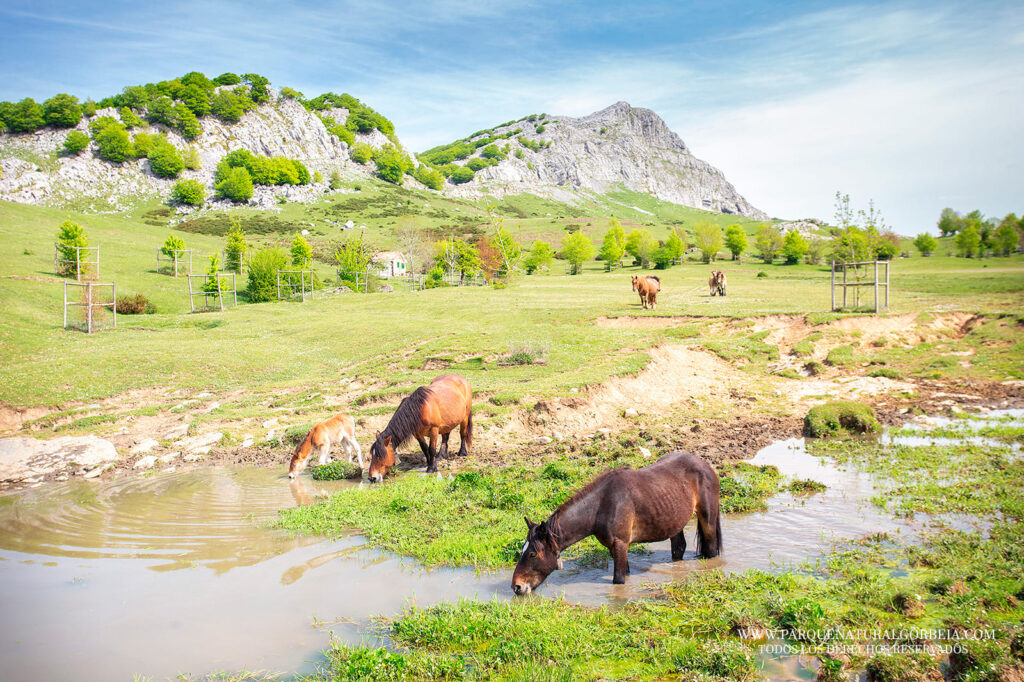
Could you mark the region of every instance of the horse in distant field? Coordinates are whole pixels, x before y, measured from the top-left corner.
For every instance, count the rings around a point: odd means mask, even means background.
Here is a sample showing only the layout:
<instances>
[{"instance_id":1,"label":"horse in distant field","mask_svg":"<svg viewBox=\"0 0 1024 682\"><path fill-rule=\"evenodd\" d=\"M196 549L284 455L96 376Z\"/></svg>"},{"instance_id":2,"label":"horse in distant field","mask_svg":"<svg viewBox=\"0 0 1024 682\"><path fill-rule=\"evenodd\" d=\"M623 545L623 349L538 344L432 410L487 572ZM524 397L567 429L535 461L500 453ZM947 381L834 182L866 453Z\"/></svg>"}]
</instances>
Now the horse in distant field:
<instances>
[{"instance_id":1,"label":"horse in distant field","mask_svg":"<svg viewBox=\"0 0 1024 682\"><path fill-rule=\"evenodd\" d=\"M372 483L381 482L390 469L396 463L395 450L411 437L416 438L426 458L426 473L437 472L436 459L447 457L450 432L459 427L461 443L459 457L467 456L472 440L472 391L467 381L461 376L452 374L438 377L428 387L419 387L402 401L384 430L377 432L371 451L369 479ZM439 435L441 440L440 452L438 448Z\"/></svg>"},{"instance_id":2,"label":"horse in distant field","mask_svg":"<svg viewBox=\"0 0 1024 682\"><path fill-rule=\"evenodd\" d=\"M724 297L726 294L726 277L724 271L718 270L712 272L708 282L710 290L710 295L713 297L717 294Z\"/></svg>"},{"instance_id":3,"label":"horse in distant field","mask_svg":"<svg viewBox=\"0 0 1024 682\"><path fill-rule=\"evenodd\" d=\"M544 522L536 524L525 518L529 530L526 541L512 578L512 589L517 594L526 594L537 588L552 571L563 566L560 555L565 549L591 535L609 550L614 562L613 584L622 584L629 573L627 553L630 544L671 540L672 561L681 561L686 547L684 528L695 512L697 517L697 551L702 558L716 557L723 547L720 520L720 482L715 470L702 459L686 453L675 452L666 455L650 466L637 470L619 468L602 474L566 501Z\"/></svg>"},{"instance_id":4,"label":"horse in distant field","mask_svg":"<svg viewBox=\"0 0 1024 682\"><path fill-rule=\"evenodd\" d=\"M319 453L319 465L327 464L331 446L335 443L340 444L343 451L347 456L349 462L353 462L353 456L357 457L360 468L363 469L363 460L360 447L354 436L354 420L350 415L339 414L314 426L309 432L305 438L296 448L291 459L288 476L293 479L304 470L310 455L314 450Z\"/></svg>"},{"instance_id":5,"label":"horse in distant field","mask_svg":"<svg viewBox=\"0 0 1024 682\"><path fill-rule=\"evenodd\" d=\"M632 290L639 293L643 309L647 309L649 305L651 309L655 309L657 295L661 288L660 279L656 276L634 276L632 278Z\"/></svg>"}]
</instances>

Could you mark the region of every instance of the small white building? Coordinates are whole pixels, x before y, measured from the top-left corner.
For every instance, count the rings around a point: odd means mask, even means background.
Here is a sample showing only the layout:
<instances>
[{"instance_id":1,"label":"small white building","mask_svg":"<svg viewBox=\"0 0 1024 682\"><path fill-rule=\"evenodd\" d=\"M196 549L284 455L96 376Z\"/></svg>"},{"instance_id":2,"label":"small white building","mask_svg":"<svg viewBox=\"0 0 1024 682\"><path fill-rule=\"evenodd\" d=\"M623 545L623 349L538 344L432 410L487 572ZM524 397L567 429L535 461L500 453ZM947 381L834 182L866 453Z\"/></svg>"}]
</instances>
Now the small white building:
<instances>
[{"instance_id":1,"label":"small white building","mask_svg":"<svg viewBox=\"0 0 1024 682\"><path fill-rule=\"evenodd\" d=\"M371 260L378 268L378 275L385 278L396 277L404 277L407 273L407 262L405 257L402 253L394 251L388 251L375 254Z\"/></svg>"}]
</instances>

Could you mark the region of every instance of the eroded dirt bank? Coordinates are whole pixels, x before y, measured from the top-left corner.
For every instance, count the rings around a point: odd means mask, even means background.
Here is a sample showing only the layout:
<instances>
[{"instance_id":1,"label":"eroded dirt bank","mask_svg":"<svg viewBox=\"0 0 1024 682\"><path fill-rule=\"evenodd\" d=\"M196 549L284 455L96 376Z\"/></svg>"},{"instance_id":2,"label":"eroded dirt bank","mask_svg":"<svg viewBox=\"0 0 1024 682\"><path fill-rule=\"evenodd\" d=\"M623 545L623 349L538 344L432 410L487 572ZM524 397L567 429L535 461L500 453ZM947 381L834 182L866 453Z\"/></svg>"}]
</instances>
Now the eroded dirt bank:
<instances>
[{"instance_id":1,"label":"eroded dirt bank","mask_svg":"<svg viewBox=\"0 0 1024 682\"><path fill-rule=\"evenodd\" d=\"M664 343L650 349L650 363L636 375L622 376L558 397L523 402L511 409L493 414L478 411L472 456L464 464L468 466L535 459L554 453L578 450L595 439L624 438L638 447L686 449L715 461L748 458L771 441L799 435L803 416L810 407L830 399L856 399L873 405L884 423L894 423L909 412L941 413L965 407L1024 407L1024 382L867 376L867 364L826 368L820 376L801 378L780 376L777 368L824 357L838 345L911 348L920 343L961 338L986 320L964 312L932 315L858 316L811 325L805 316L768 316L741 320L682 317L597 318L596 325L617 328L651 328L691 325L698 319L704 326L701 340L757 332L763 343L779 349L779 359L765 371L755 371L743 360L731 362L696 343ZM249 397L240 392L187 394L169 389L139 390L87 405L62 406L62 410L0 408L0 435L8 453L0 470L2 488L32 486L76 476L111 476L230 463L286 468L296 429L366 397L376 386L354 377L311 394L303 407L280 407L272 397L251 411L258 416L218 418L218 407ZM35 438L92 420L119 457L81 457L81 448L61 452L38 442L39 454L25 453ZM357 435L367 457L372 434L386 424L396 399L381 398L361 403L361 409L374 408L357 418ZM405 467L415 466L423 461L414 443L406 446ZM812 350L801 352L797 345L813 338ZM486 405L488 395L479 395L478 404Z\"/></svg>"}]
</instances>

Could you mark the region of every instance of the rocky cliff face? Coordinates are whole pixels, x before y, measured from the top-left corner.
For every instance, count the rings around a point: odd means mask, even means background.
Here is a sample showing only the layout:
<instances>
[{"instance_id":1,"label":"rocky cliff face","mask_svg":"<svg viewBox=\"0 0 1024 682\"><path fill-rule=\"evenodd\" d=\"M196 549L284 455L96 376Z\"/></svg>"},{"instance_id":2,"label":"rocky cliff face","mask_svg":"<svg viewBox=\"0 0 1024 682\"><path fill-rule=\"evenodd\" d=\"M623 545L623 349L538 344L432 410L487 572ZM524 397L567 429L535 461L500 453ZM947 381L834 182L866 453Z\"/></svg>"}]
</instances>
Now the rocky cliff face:
<instances>
[{"instance_id":1,"label":"rocky cliff face","mask_svg":"<svg viewBox=\"0 0 1024 682\"><path fill-rule=\"evenodd\" d=\"M201 119L202 134L190 143L173 130L160 125L139 129L144 132L164 132L174 145L182 149L191 146L202 161L199 170L184 170L180 178L196 178L207 184L208 196L213 197L213 179L217 164L230 151L242 148L265 156L282 156L302 160L312 173L319 170L326 182L302 186L256 187L252 204L265 207L276 205L278 195L300 201L316 197L327 191L326 181L337 170L346 180L372 175L374 167L350 161L348 145L329 133L319 118L294 100L272 98L271 102L260 106L244 115L238 123L228 124L212 117ZM155 196L168 197L175 181L157 177L150 171L148 160L142 159L113 164L96 157L94 142L78 156L63 156L59 154L68 130L47 128L30 134L0 134L0 199L43 205L68 206L89 210L118 210L132 203L136 198ZM375 130L355 138L378 149L389 141L382 133ZM349 114L346 109L332 109L323 113L343 124ZM95 116L119 117L115 109L98 110ZM76 128L88 133L88 120L83 119Z\"/></svg>"},{"instance_id":2,"label":"rocky cliff face","mask_svg":"<svg viewBox=\"0 0 1024 682\"><path fill-rule=\"evenodd\" d=\"M573 203L584 192L604 193L619 186L687 206L763 219L768 216L748 203L715 167L694 157L683 142L654 112L621 102L583 118L548 117L543 121L519 121L488 132L492 136L520 129L516 134L499 141L499 146L509 145L507 159L478 171L471 182L461 185L446 184L443 192L457 196L503 195L528 192ZM349 146L328 132L319 117L294 100L274 98L244 115L238 123L228 124L209 116L201 120L202 134L191 142L161 125L144 128L145 132L164 132L173 145L195 149L201 162L200 169L183 171L181 178L197 178L207 186L209 198L214 196L213 178L217 164L230 151L241 148L266 156L283 156L302 160L312 173L319 171L325 181L304 186L256 187L251 205L272 209L282 195L290 201L310 201L329 191L326 182L335 171L348 181L371 176L375 164L358 164L349 159ZM169 197L174 181L153 175L145 158L114 165L97 157L94 143L76 157L59 154L68 130L47 128L31 134L0 134L0 200L101 211L124 209L140 198ZM376 129L355 139L380 149L389 140ZM346 109L332 109L321 113L343 124L349 114ZM97 111L96 116L119 116L114 109ZM83 119L76 128L88 133L88 120ZM407 176L405 184L420 185Z\"/></svg>"},{"instance_id":3,"label":"rocky cliff face","mask_svg":"<svg viewBox=\"0 0 1024 682\"><path fill-rule=\"evenodd\" d=\"M575 191L584 190L602 193L621 185L628 189L653 195L664 200L698 208L742 215L757 219L767 219L766 214L748 203L718 169L692 155L684 143L653 110L631 107L626 101L618 103L583 118L549 116L543 121L520 121L493 129L489 135L500 135L519 128L526 141L552 144L536 151L525 148L516 140L518 135L510 137L510 154L497 165L479 170L471 182L454 187L450 192L459 195L534 193L569 200ZM523 151L518 159L517 150Z\"/></svg>"}]
</instances>

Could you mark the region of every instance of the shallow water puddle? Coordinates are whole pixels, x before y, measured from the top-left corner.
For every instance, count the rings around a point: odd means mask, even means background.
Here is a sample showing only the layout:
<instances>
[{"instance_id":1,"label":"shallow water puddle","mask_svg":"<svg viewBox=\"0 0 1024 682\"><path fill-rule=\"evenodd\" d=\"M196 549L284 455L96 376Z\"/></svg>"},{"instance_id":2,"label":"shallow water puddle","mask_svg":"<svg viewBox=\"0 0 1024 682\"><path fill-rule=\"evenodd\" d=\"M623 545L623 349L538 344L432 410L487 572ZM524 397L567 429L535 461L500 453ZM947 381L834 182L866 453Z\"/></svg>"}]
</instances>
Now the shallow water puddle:
<instances>
[{"instance_id":1,"label":"shallow water puddle","mask_svg":"<svg viewBox=\"0 0 1024 682\"><path fill-rule=\"evenodd\" d=\"M345 482L326 484L307 479L291 484L274 469L210 468L101 482L81 481L0 499L0 654L7 679L129 679L135 674L163 680L181 673L249 670L312 672L333 635L348 643L377 642L373 616L396 614L412 602L421 606L468 597L509 599L510 570L478 573L470 569L425 570L414 562L366 548L358 536L333 541L304 536L293 537L262 527L281 508L310 502L316 496L360 484ZM768 501L768 511L723 518L724 556L707 562L694 560L692 527L686 561L671 563L668 542L651 544L649 554L630 556L632 575L627 585L611 586L611 564L583 567L570 562L541 588L541 593L591 605L651 596L648 586L710 568L736 571L796 564L822 554L833 540L878 532L913 533L914 525L880 514L868 501L875 490L870 476L837 467L806 452L801 439L773 443L750 461L777 466L785 476L814 479L828 485L826 492L801 498L784 492ZM783 679L794 662L775 661L764 672Z\"/></svg>"}]
</instances>

